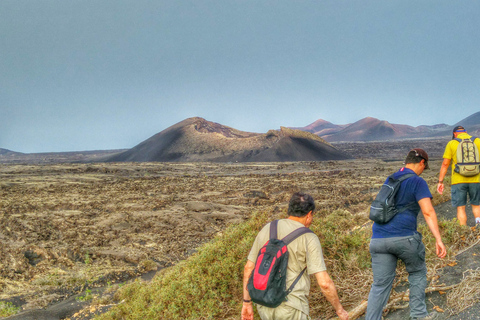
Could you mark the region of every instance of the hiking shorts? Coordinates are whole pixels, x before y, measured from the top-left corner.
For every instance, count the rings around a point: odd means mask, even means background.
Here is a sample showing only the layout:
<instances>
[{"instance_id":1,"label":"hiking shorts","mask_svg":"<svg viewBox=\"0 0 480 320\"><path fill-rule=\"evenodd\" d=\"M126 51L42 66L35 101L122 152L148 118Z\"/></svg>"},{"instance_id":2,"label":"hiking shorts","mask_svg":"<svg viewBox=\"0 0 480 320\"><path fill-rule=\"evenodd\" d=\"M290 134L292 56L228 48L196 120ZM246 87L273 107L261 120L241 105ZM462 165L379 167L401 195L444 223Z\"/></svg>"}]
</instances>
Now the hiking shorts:
<instances>
[{"instance_id":1,"label":"hiking shorts","mask_svg":"<svg viewBox=\"0 0 480 320\"><path fill-rule=\"evenodd\" d=\"M455 184L451 186L451 201L453 207L459 207L467 205L467 193L469 198L471 205L480 205L480 183L461 183L459 184Z\"/></svg>"}]
</instances>

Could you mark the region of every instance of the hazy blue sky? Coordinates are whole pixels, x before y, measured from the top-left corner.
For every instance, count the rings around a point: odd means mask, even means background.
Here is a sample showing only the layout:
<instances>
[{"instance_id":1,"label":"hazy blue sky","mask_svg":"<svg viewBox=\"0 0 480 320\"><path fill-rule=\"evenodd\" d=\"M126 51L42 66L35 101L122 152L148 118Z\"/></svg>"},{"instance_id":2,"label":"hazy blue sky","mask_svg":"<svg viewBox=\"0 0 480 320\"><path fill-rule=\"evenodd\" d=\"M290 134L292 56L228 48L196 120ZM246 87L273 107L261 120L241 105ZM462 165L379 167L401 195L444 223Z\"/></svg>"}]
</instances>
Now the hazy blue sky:
<instances>
[{"instance_id":1,"label":"hazy blue sky","mask_svg":"<svg viewBox=\"0 0 480 320\"><path fill-rule=\"evenodd\" d=\"M480 110L480 1L404 0L351 1L333 0L298 1L226 0L203 1L119 0L0 0L0 147L21 152L72 151L129 148L187 117L197 116L244 131L263 132L283 126L305 126L320 118L338 124L352 123L369 115L393 123L414 125L444 123L453 124Z\"/></svg>"}]
</instances>

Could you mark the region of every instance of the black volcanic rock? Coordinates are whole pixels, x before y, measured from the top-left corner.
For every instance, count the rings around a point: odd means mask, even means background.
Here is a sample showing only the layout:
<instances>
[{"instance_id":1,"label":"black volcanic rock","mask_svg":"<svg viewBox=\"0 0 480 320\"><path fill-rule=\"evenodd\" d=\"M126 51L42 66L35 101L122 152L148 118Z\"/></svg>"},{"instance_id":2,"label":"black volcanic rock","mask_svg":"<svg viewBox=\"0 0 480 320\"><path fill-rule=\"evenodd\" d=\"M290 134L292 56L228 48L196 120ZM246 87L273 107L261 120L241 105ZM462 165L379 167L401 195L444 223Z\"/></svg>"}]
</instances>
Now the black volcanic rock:
<instances>
[{"instance_id":1,"label":"black volcanic rock","mask_svg":"<svg viewBox=\"0 0 480 320\"><path fill-rule=\"evenodd\" d=\"M133 148L111 157L106 161L115 162L131 161L136 162L158 161L163 162L199 162L203 161L220 162L261 162L284 161L315 161L348 159L350 157L335 148L316 135L298 130L283 128L279 131L271 130L265 134L246 132L241 131L196 117L187 119L172 126L146 140Z\"/></svg>"}]
</instances>

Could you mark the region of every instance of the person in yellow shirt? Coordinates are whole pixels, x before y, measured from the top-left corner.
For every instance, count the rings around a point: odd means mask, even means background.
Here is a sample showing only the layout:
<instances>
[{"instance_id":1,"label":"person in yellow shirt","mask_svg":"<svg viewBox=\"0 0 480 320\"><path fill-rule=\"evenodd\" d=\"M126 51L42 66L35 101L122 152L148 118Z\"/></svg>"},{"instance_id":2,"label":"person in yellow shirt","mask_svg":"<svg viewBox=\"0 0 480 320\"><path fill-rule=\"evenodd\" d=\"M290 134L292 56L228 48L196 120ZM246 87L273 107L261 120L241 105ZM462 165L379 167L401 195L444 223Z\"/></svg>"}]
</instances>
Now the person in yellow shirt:
<instances>
[{"instance_id":1,"label":"person in yellow shirt","mask_svg":"<svg viewBox=\"0 0 480 320\"><path fill-rule=\"evenodd\" d=\"M457 219L462 226L467 224L466 208L467 200L467 193L469 198L476 224L478 227L480 224L480 174L466 177L454 171L457 163L457 158L456 156L457 148L460 142L454 139L468 139L472 138L463 126L456 126L453 130L453 138L447 145L443 157L443 162L441 166L437 188L438 193L443 194L444 188L444 179L451 163L451 198L452 206L457 208ZM480 150L480 137L472 139L479 150Z\"/></svg>"}]
</instances>

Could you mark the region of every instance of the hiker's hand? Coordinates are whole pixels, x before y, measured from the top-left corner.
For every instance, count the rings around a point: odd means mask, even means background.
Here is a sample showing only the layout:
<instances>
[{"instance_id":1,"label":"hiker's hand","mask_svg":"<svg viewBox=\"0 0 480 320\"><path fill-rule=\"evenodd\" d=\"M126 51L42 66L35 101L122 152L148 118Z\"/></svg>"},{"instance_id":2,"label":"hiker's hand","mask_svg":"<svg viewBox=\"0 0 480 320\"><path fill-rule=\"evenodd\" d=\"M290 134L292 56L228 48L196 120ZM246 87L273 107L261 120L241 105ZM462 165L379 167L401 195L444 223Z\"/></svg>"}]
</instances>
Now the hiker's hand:
<instances>
[{"instance_id":1,"label":"hiker's hand","mask_svg":"<svg viewBox=\"0 0 480 320\"><path fill-rule=\"evenodd\" d=\"M436 244L436 253L439 258L444 258L446 255L447 251L445 246L442 241L437 241Z\"/></svg>"},{"instance_id":2,"label":"hiker's hand","mask_svg":"<svg viewBox=\"0 0 480 320\"><path fill-rule=\"evenodd\" d=\"M241 318L243 320L253 320L253 305L250 301L250 303L243 303Z\"/></svg>"},{"instance_id":3,"label":"hiker's hand","mask_svg":"<svg viewBox=\"0 0 480 320\"><path fill-rule=\"evenodd\" d=\"M341 320L348 320L349 318L348 312L346 311L342 308L336 312L338 316Z\"/></svg>"},{"instance_id":4,"label":"hiker's hand","mask_svg":"<svg viewBox=\"0 0 480 320\"><path fill-rule=\"evenodd\" d=\"M437 186L437 191L439 194L443 194L444 188L444 184L442 183L438 183Z\"/></svg>"}]
</instances>

